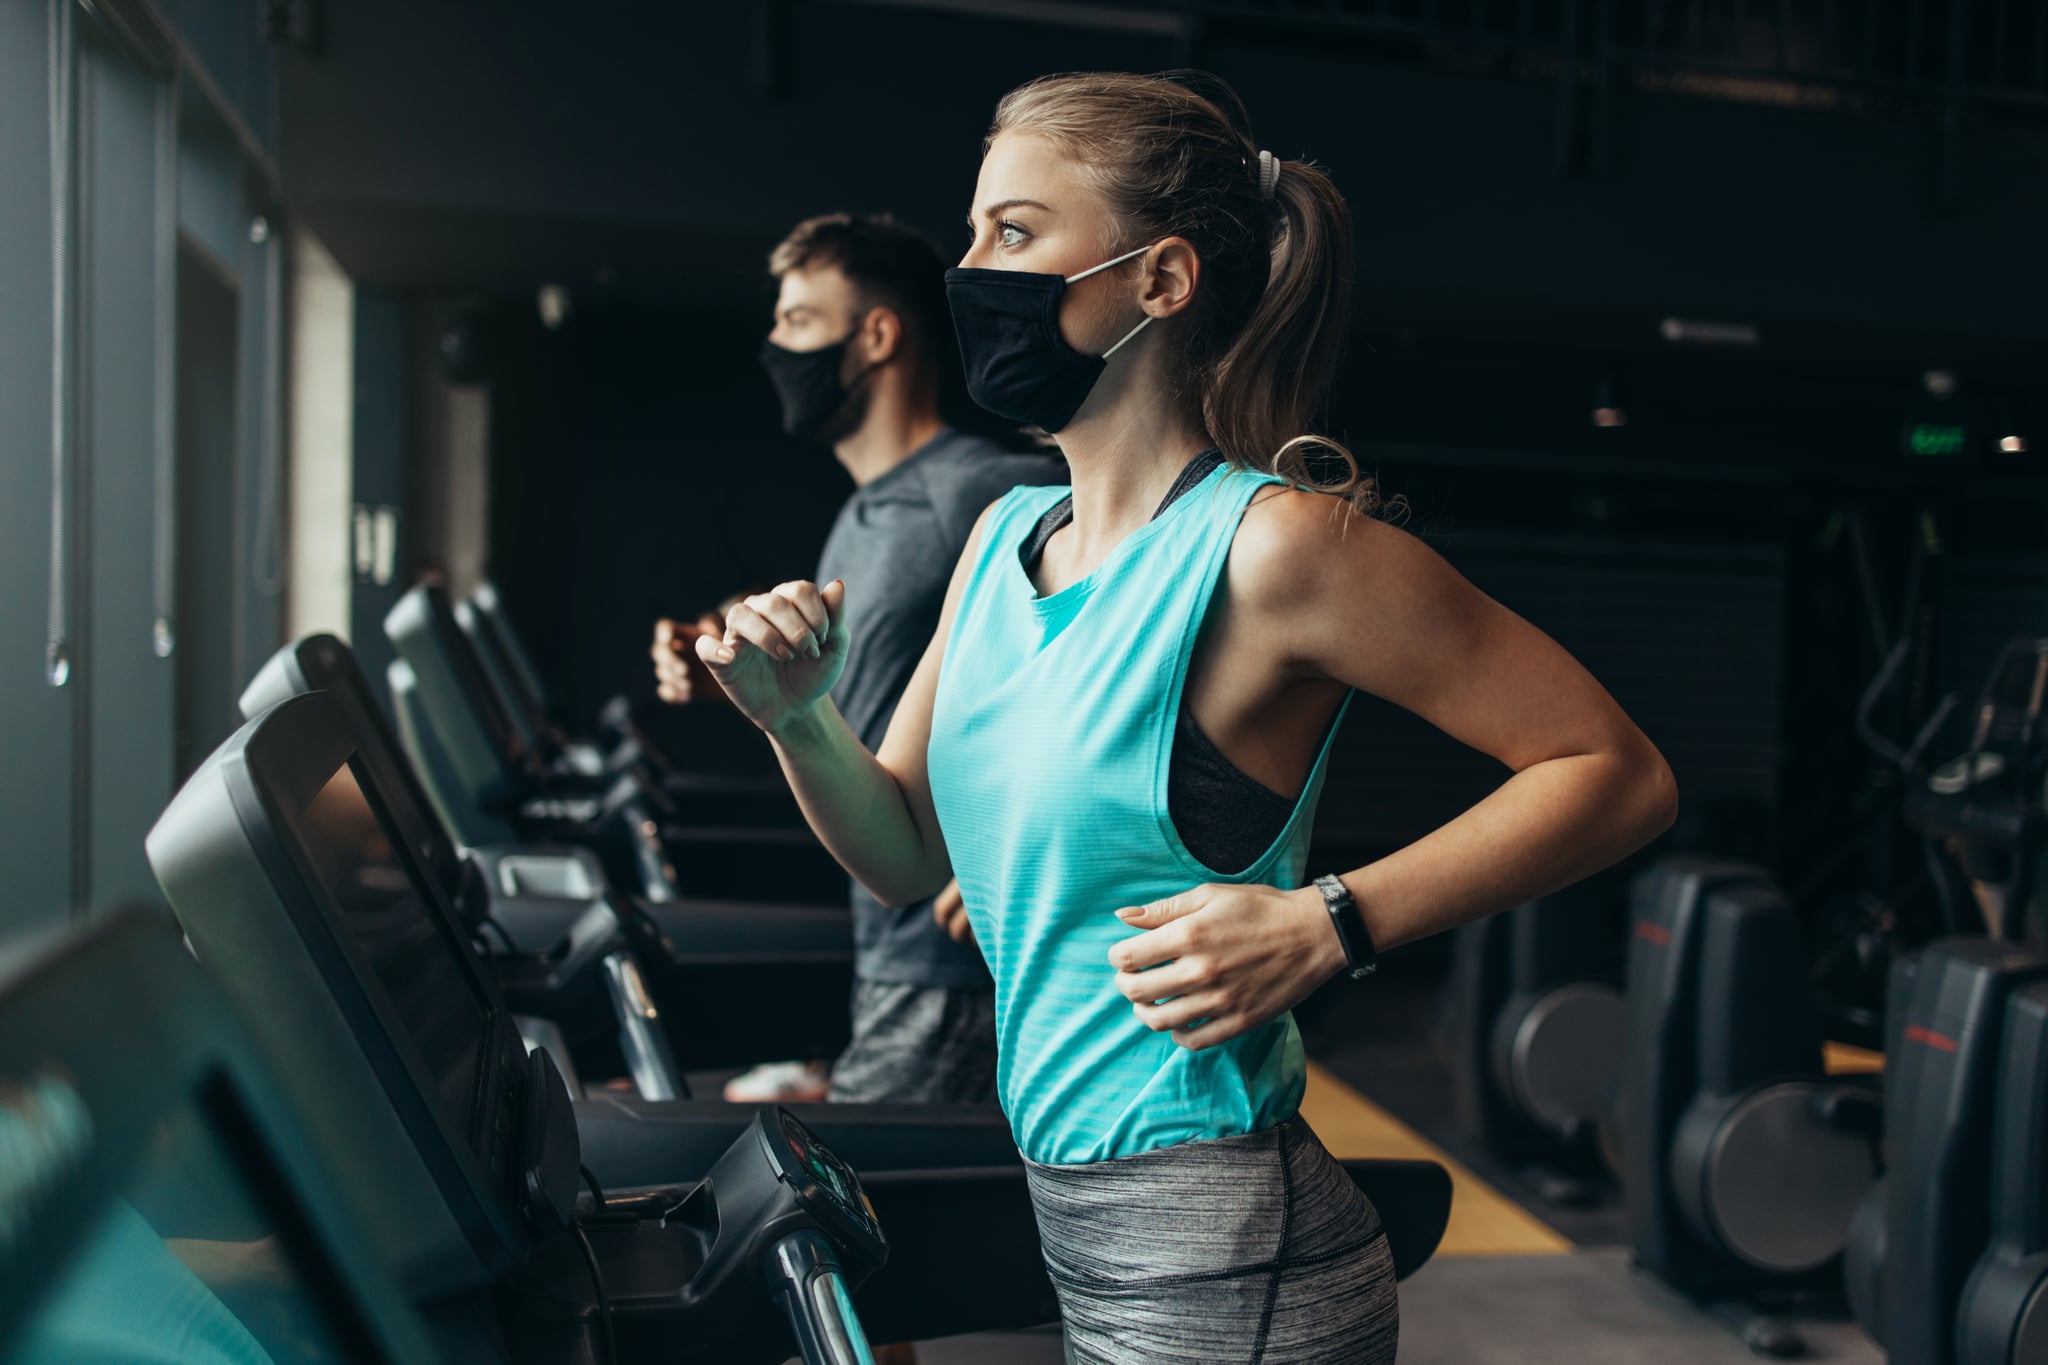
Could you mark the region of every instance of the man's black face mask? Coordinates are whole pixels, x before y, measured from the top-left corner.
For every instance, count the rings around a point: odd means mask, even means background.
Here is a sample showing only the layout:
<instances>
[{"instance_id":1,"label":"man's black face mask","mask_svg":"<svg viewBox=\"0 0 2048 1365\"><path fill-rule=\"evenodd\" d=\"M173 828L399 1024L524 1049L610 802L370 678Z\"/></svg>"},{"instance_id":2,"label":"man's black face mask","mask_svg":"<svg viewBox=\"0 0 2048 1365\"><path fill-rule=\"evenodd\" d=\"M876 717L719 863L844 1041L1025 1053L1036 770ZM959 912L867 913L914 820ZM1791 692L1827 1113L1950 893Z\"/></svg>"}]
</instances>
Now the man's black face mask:
<instances>
[{"instance_id":1,"label":"man's black face mask","mask_svg":"<svg viewBox=\"0 0 2048 1365\"><path fill-rule=\"evenodd\" d=\"M798 352L764 340L759 359L780 399L783 429L788 435L804 439L819 439L848 402L851 390L839 379L848 343L845 339L816 350Z\"/></svg>"}]
</instances>

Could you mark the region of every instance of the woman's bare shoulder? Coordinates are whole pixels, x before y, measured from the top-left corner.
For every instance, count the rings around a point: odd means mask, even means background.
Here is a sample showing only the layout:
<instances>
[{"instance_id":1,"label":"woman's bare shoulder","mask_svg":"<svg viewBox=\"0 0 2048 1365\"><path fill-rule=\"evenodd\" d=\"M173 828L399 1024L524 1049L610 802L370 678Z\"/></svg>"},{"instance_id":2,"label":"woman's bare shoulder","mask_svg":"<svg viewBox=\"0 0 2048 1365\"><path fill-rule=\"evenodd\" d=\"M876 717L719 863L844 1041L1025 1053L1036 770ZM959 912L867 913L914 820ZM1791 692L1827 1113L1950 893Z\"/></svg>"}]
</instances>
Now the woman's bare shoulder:
<instances>
[{"instance_id":1,"label":"woman's bare shoulder","mask_svg":"<svg viewBox=\"0 0 2048 1365\"><path fill-rule=\"evenodd\" d=\"M1276 484L1260 489L1250 501L1233 542L1229 572L1234 593L1247 602L1282 601L1297 604L1305 592L1311 596L1383 577L1416 555L1436 558L1412 533L1363 512L1341 496Z\"/></svg>"}]
</instances>

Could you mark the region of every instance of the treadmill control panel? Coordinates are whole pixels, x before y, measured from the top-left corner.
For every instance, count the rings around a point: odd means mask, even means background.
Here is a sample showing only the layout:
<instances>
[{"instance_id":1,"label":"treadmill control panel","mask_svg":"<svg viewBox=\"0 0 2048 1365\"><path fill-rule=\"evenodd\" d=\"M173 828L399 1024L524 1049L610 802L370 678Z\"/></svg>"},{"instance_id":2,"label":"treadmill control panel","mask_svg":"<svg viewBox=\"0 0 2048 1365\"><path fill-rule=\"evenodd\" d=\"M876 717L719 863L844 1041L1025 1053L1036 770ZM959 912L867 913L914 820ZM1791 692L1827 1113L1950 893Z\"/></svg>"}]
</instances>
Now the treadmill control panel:
<instances>
[{"instance_id":1,"label":"treadmill control panel","mask_svg":"<svg viewBox=\"0 0 2048 1365\"><path fill-rule=\"evenodd\" d=\"M786 1110L775 1108L772 1119L780 1135L785 1152L775 1153L778 1176L810 1214L829 1228L856 1257L878 1265L886 1259L888 1241L855 1172Z\"/></svg>"}]
</instances>

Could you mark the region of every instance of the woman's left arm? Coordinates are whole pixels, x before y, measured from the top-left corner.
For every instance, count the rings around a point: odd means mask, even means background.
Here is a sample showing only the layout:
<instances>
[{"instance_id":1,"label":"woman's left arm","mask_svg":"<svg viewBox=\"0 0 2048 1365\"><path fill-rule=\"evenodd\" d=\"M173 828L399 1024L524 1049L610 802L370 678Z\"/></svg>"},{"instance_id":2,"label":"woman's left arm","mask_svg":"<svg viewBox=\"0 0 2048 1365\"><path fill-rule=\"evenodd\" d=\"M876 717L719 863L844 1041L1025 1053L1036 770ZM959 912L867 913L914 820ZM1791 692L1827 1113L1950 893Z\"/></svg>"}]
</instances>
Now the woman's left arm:
<instances>
[{"instance_id":1,"label":"woman's left arm","mask_svg":"<svg viewBox=\"0 0 2048 1365\"><path fill-rule=\"evenodd\" d=\"M1230 612L1293 675L1327 677L1393 702L1506 765L1513 773L1495 792L1441 828L1375 863L1341 873L1380 952L1548 893L1618 861L1668 827L1676 813L1676 787L1663 757L1593 677L1556 642L1479 591L1416 537L1305 493L1275 497L1249 514L1232 551ZM1117 984L1144 1022L1196 1050L1236 1037L1291 1007L1346 964L1319 891L1208 884L1118 915L1143 932L1111 950Z\"/></svg>"}]
</instances>

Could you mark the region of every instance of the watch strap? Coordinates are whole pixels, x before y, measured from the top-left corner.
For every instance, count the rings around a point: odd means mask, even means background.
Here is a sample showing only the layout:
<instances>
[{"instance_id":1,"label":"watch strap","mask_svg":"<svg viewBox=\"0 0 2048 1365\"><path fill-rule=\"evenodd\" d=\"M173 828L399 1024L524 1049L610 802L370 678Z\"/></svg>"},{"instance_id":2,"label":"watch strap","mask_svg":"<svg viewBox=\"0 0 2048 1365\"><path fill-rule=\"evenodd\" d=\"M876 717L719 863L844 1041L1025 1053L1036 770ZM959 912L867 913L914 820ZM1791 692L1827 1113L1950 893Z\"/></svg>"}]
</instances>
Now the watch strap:
<instances>
[{"instance_id":1,"label":"watch strap","mask_svg":"<svg viewBox=\"0 0 2048 1365\"><path fill-rule=\"evenodd\" d=\"M1346 958L1346 972L1354 980L1363 979L1377 968L1377 953L1355 899L1342 881L1333 874L1316 877L1313 884L1322 896Z\"/></svg>"}]
</instances>

